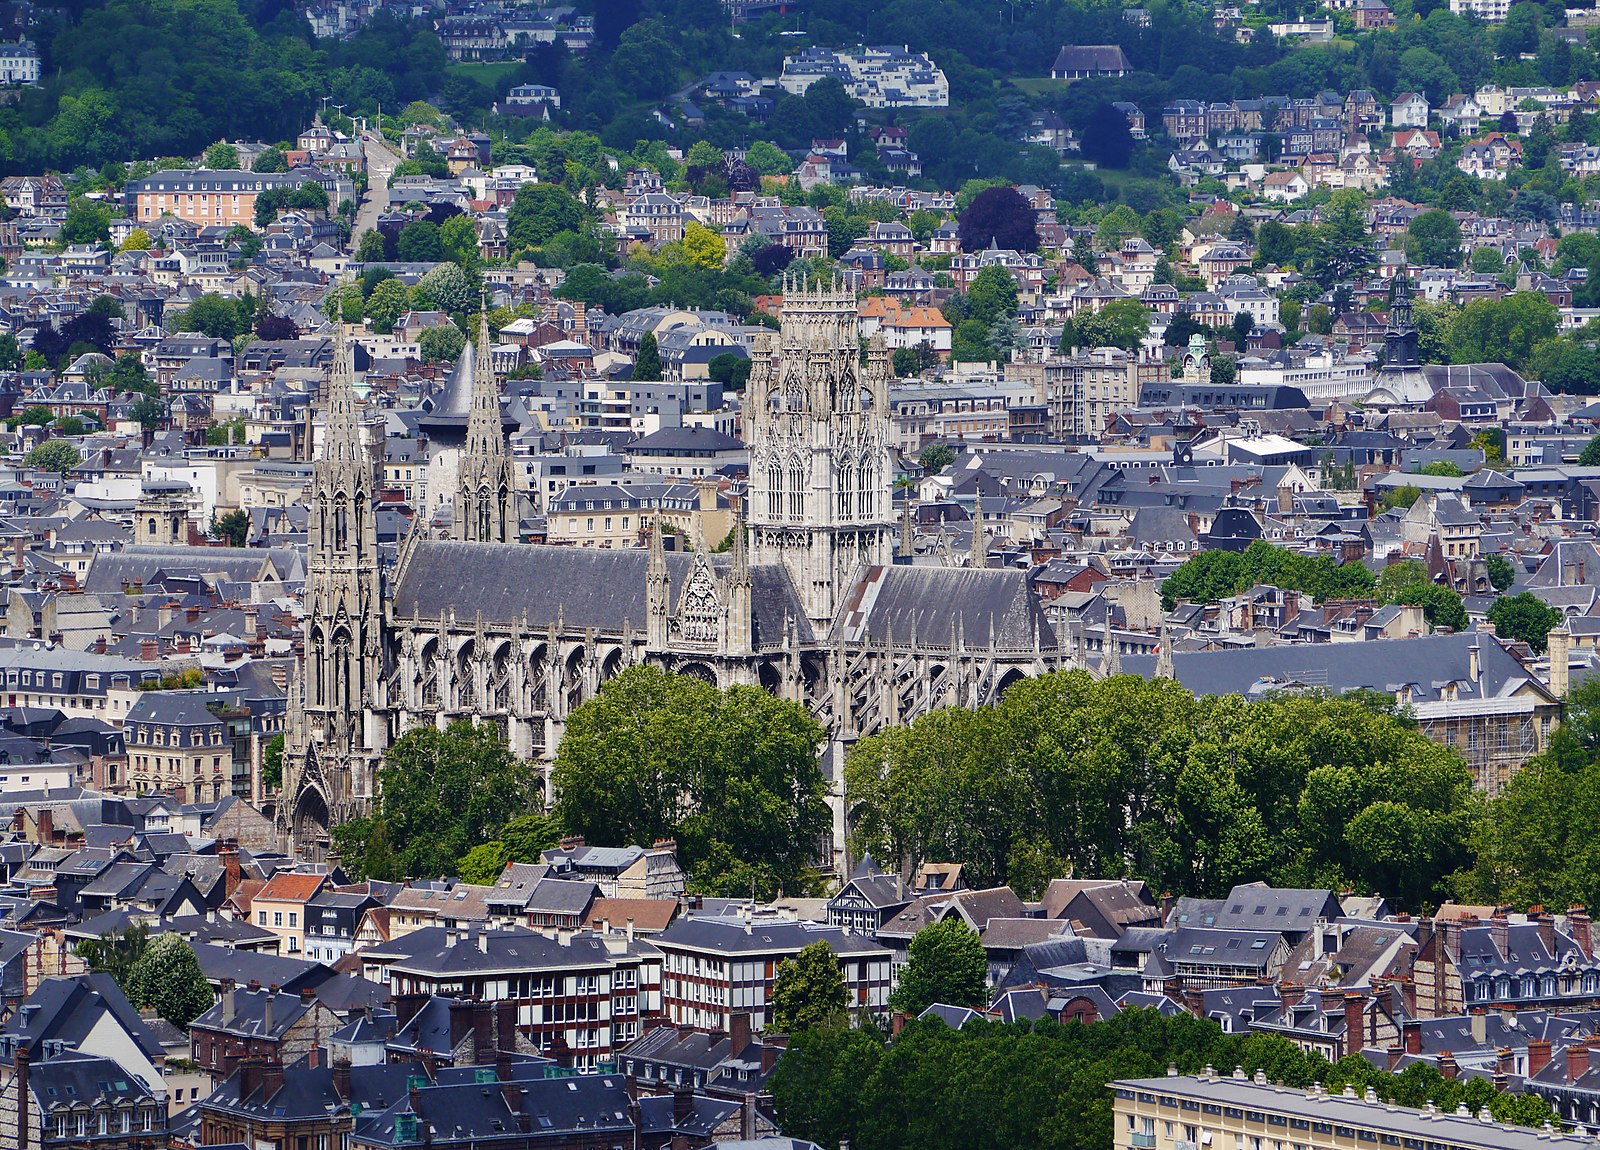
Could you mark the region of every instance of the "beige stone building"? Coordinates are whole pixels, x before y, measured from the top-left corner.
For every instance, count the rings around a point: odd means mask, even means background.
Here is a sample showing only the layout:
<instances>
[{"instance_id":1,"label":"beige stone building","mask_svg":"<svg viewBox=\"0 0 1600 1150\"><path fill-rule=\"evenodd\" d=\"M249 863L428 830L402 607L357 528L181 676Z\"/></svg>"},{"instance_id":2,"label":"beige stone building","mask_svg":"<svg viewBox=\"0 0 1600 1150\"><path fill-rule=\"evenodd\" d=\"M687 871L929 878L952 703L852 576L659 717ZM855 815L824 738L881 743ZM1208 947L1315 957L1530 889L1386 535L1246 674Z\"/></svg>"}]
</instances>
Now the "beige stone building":
<instances>
[{"instance_id":1,"label":"beige stone building","mask_svg":"<svg viewBox=\"0 0 1600 1150\"><path fill-rule=\"evenodd\" d=\"M1237 1070L1231 1076L1214 1074L1114 1081L1114 1150L1370 1150L1375 1147L1405 1147L1420 1150L1547 1150L1566 1141L1559 1134L1498 1123L1483 1114L1397 1107L1380 1101L1374 1092L1358 1097L1352 1088L1332 1097L1318 1087L1299 1089L1270 1085L1260 1073L1253 1080Z\"/></svg>"}]
</instances>

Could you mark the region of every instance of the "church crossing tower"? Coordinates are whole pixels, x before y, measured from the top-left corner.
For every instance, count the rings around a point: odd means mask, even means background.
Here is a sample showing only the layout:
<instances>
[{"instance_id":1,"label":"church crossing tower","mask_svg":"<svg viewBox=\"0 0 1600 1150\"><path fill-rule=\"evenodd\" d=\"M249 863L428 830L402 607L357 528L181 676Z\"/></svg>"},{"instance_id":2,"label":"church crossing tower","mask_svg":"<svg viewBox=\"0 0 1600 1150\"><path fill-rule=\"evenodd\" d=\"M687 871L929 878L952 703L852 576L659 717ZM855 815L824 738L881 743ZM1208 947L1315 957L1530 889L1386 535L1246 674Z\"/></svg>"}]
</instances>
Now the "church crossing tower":
<instances>
[{"instance_id":1,"label":"church crossing tower","mask_svg":"<svg viewBox=\"0 0 1600 1150\"><path fill-rule=\"evenodd\" d=\"M875 338L861 360L855 293L838 282L814 286L792 279L784 284L782 328L775 347L770 335L758 344L747 393L745 434L750 445L749 549L752 564L781 563L787 567L809 620L822 631L830 627L846 588L861 565L890 563L894 542L888 398L889 360L881 339Z\"/></svg>"}]
</instances>

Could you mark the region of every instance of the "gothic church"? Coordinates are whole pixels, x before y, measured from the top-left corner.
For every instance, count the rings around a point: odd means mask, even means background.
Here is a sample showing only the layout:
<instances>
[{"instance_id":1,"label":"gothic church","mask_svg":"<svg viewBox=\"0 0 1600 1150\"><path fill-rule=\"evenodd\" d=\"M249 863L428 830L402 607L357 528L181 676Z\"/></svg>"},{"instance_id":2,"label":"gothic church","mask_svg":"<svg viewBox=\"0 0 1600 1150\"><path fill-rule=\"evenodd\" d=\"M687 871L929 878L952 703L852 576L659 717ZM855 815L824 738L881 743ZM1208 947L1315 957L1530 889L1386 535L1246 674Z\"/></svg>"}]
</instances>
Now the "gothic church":
<instances>
[{"instance_id":1,"label":"gothic church","mask_svg":"<svg viewBox=\"0 0 1600 1150\"><path fill-rule=\"evenodd\" d=\"M498 724L518 756L552 759L568 714L629 665L652 664L721 686L753 684L807 705L830 734L823 766L837 789L844 752L853 740L942 706L992 703L1010 684L1071 662L1028 586L1026 571L910 564L907 539L896 562L887 352L879 340L860 358L854 295L839 287L787 284L781 333L758 341L744 407L750 462L745 518L729 554L711 555L699 539L688 552L666 552L656 531L647 549L608 550L518 544L515 499L485 321L463 355L473 391L454 498L453 539L431 539L414 529L390 572L380 565L373 514L374 472L363 443L352 366L341 327L334 366L321 407L326 423L310 507L304 675L291 691L280 827L298 852L316 857L326 845L328 827L368 812L385 748L408 729L466 718ZM835 840L842 841L842 802L835 801Z\"/></svg>"}]
</instances>

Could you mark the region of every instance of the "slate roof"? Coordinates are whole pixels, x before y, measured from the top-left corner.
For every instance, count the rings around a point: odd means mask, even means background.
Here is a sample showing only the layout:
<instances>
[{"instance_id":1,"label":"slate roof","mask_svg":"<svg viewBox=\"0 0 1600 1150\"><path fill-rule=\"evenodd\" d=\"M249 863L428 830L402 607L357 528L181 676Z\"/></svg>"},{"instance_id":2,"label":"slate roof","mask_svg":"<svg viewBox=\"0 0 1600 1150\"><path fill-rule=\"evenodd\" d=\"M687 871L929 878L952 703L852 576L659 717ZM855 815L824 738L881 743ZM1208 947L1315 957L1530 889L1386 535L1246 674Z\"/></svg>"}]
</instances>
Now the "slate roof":
<instances>
[{"instance_id":1,"label":"slate roof","mask_svg":"<svg viewBox=\"0 0 1600 1150\"><path fill-rule=\"evenodd\" d=\"M1204 652L1174 651L1173 662L1178 681L1190 690L1207 695L1239 694L1249 697L1298 685L1323 687L1336 693L1362 688L1388 692L1410 685L1415 702L1439 701L1444 687L1454 682L1460 700L1490 699L1507 696L1534 679L1500 644L1487 636L1467 633L1384 640L1382 660L1375 660L1368 646L1358 643L1329 643ZM1155 672L1154 656L1127 656L1122 659L1122 670L1148 677ZM1469 651L1477 645L1481 656L1480 682L1472 682L1469 672Z\"/></svg>"},{"instance_id":2,"label":"slate roof","mask_svg":"<svg viewBox=\"0 0 1600 1150\"><path fill-rule=\"evenodd\" d=\"M959 568L896 565L865 567L846 594L835 623L848 641L883 640L892 632L899 643L915 637L923 644L948 645L958 630L969 646L982 647L992 641L996 646L1016 650L1032 649L1036 640L1042 648L1055 647L1055 634L1027 583L1027 572L1011 569Z\"/></svg>"},{"instance_id":3,"label":"slate roof","mask_svg":"<svg viewBox=\"0 0 1600 1150\"><path fill-rule=\"evenodd\" d=\"M606 634L619 634L625 623L642 629L646 620L645 588L650 552L642 548L612 550L559 546L486 544L420 540L402 566L393 592L396 618L414 615L435 619L442 611L480 611L486 621L509 623L527 617L530 628L541 629L561 620L568 629L593 627ZM782 565L752 565L751 570L754 640L758 647L785 643L785 619L794 618L800 643L813 641L805 611ZM665 556L675 604L696 559L689 553L671 553ZM711 556L712 567L723 575L732 561L728 555Z\"/></svg>"}]
</instances>

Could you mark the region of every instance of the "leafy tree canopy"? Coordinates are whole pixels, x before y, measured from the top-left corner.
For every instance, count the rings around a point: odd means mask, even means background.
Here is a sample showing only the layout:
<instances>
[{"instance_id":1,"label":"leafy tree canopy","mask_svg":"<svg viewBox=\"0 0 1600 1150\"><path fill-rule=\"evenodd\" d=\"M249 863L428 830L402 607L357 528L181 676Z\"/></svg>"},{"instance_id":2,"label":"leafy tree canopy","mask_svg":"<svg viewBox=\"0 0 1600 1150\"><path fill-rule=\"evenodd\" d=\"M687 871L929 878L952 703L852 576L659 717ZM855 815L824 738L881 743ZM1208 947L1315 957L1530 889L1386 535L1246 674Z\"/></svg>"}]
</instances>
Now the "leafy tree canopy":
<instances>
[{"instance_id":1,"label":"leafy tree canopy","mask_svg":"<svg viewBox=\"0 0 1600 1150\"><path fill-rule=\"evenodd\" d=\"M698 679L647 667L628 668L572 713L554 765L555 814L562 826L594 843L629 844L674 837L682 865L696 888L710 894L768 897L811 889L816 846L828 823L824 780L815 760L823 738L820 727L804 708L754 687L736 686L723 692Z\"/></svg>"}]
</instances>

